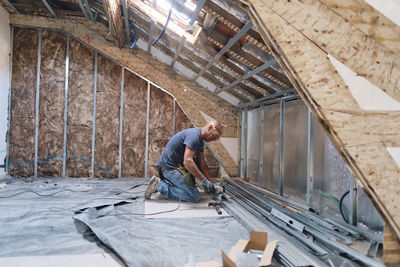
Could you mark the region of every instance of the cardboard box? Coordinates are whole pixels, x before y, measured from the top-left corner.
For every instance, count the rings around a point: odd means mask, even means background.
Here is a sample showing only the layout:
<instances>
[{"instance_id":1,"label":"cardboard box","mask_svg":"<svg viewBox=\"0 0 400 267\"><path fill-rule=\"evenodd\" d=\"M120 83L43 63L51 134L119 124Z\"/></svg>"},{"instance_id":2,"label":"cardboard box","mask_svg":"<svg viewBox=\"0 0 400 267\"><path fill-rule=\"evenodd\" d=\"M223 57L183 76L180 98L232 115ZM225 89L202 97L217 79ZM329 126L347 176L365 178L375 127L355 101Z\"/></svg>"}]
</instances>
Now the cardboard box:
<instances>
[{"instance_id":1,"label":"cardboard box","mask_svg":"<svg viewBox=\"0 0 400 267\"><path fill-rule=\"evenodd\" d=\"M262 232L250 231L250 240L239 240L236 244L232 249L229 256L221 249L222 257L222 267L233 267L237 267L236 262L237 254L242 252L246 253L250 250L256 250L263 251L262 256L257 266L269 266L271 263L272 257L277 244L277 240L268 243L268 232ZM196 267L221 267L221 265L217 262L200 262L195 264Z\"/></svg>"}]
</instances>

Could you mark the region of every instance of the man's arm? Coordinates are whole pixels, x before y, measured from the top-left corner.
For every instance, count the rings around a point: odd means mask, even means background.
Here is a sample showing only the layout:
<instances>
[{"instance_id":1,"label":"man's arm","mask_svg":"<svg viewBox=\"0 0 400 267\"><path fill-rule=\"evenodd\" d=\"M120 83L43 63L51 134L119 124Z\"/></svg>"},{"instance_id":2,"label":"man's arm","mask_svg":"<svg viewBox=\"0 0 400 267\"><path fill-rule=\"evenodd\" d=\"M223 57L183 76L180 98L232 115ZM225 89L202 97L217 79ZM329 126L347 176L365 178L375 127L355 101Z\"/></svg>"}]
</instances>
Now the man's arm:
<instances>
[{"instance_id":1,"label":"man's arm","mask_svg":"<svg viewBox=\"0 0 400 267\"><path fill-rule=\"evenodd\" d=\"M204 154L203 152L199 152L197 155L198 163L199 161L200 169L201 171L210 182L212 182L212 179L209 171L208 166L205 160Z\"/></svg>"},{"instance_id":2,"label":"man's arm","mask_svg":"<svg viewBox=\"0 0 400 267\"><path fill-rule=\"evenodd\" d=\"M194 157L195 153L190 147L186 146L184 154L184 164L187 170L197 178L201 181L202 181L205 176L208 180L209 174L208 172L208 177L205 173L203 174L199 169L195 163L194 161ZM199 160L200 166L203 170L204 170L201 166L202 166ZM203 162L204 160L204 155L203 157ZM208 171L208 167L207 170Z\"/></svg>"}]
</instances>

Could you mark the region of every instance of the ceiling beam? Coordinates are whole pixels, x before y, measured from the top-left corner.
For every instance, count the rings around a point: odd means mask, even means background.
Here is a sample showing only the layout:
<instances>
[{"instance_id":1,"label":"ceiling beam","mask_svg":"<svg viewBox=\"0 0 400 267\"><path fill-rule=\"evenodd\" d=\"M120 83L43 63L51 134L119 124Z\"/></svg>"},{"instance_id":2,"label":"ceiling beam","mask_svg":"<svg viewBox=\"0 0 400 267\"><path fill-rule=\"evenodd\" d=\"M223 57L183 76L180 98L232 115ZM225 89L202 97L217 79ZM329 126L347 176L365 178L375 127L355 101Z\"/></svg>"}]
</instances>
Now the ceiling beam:
<instances>
[{"instance_id":1,"label":"ceiling beam","mask_svg":"<svg viewBox=\"0 0 400 267\"><path fill-rule=\"evenodd\" d=\"M151 50L153 39L155 24L156 23L152 20L151 19L151 23L150 25L148 38L147 53L151 54Z\"/></svg>"},{"instance_id":2,"label":"ceiling beam","mask_svg":"<svg viewBox=\"0 0 400 267\"><path fill-rule=\"evenodd\" d=\"M90 20L94 22L95 21L93 13L91 10L88 0L84 0L87 12L90 18Z\"/></svg>"},{"instance_id":3,"label":"ceiling beam","mask_svg":"<svg viewBox=\"0 0 400 267\"><path fill-rule=\"evenodd\" d=\"M197 5L193 13L189 22L189 25L192 26L193 26L193 25L197 18L206 1L207 0L200 0Z\"/></svg>"},{"instance_id":4,"label":"ceiling beam","mask_svg":"<svg viewBox=\"0 0 400 267\"><path fill-rule=\"evenodd\" d=\"M116 45L121 48L125 43L126 40L123 25L121 14L121 8L120 10L119 0L103 0L103 6L106 13L109 25L109 28L114 38Z\"/></svg>"},{"instance_id":5,"label":"ceiling beam","mask_svg":"<svg viewBox=\"0 0 400 267\"><path fill-rule=\"evenodd\" d=\"M123 10L124 19L125 33L127 42L131 41L130 40L130 33L129 35L130 29L128 21L129 15L129 11L127 5L127 0L122 0L122 4Z\"/></svg>"},{"instance_id":6,"label":"ceiling beam","mask_svg":"<svg viewBox=\"0 0 400 267\"><path fill-rule=\"evenodd\" d=\"M7 0L3 0L8 7L9 7L17 13L20 13L12 3Z\"/></svg>"},{"instance_id":7,"label":"ceiling beam","mask_svg":"<svg viewBox=\"0 0 400 267\"><path fill-rule=\"evenodd\" d=\"M285 96L296 92L294 88L291 88L289 89L265 96L266 97L259 98L250 102L247 102L239 105L238 108L244 108L256 105L258 105L262 102L273 99L283 96Z\"/></svg>"},{"instance_id":8,"label":"ceiling beam","mask_svg":"<svg viewBox=\"0 0 400 267\"><path fill-rule=\"evenodd\" d=\"M214 57L198 74L194 77L193 81L195 81L210 67L226 52L244 35L250 30L253 25L254 24L250 21L249 20L244 26L235 36L231 38L228 42Z\"/></svg>"},{"instance_id":9,"label":"ceiling beam","mask_svg":"<svg viewBox=\"0 0 400 267\"><path fill-rule=\"evenodd\" d=\"M54 11L46 0L42 0L43 3L49 11L53 17L57 17Z\"/></svg>"},{"instance_id":10,"label":"ceiling beam","mask_svg":"<svg viewBox=\"0 0 400 267\"><path fill-rule=\"evenodd\" d=\"M269 61L260 66L244 75L240 77L233 82L222 88L218 89L213 92L214 95L218 94L235 86L241 82L255 75L271 66L276 63L276 59L273 59Z\"/></svg>"},{"instance_id":11,"label":"ceiling beam","mask_svg":"<svg viewBox=\"0 0 400 267\"><path fill-rule=\"evenodd\" d=\"M82 12L87 20L90 20L89 16L85 7L83 4L82 0L78 0L79 5L82 11Z\"/></svg>"},{"instance_id":12,"label":"ceiling beam","mask_svg":"<svg viewBox=\"0 0 400 267\"><path fill-rule=\"evenodd\" d=\"M176 62L181 52L183 47L186 40L186 37L184 36L182 36L181 41L180 41L177 49L176 50L172 63L170 64L170 68L173 69Z\"/></svg>"}]
</instances>

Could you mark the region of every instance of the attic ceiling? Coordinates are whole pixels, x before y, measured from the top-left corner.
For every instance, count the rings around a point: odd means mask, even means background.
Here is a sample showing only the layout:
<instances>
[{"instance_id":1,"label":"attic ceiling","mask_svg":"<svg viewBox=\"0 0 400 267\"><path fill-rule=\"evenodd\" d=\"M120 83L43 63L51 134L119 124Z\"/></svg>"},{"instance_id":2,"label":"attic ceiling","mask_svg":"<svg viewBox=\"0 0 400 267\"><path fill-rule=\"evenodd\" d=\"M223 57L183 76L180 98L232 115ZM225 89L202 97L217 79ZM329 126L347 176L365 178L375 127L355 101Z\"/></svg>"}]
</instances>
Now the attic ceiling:
<instances>
[{"instance_id":1,"label":"attic ceiling","mask_svg":"<svg viewBox=\"0 0 400 267\"><path fill-rule=\"evenodd\" d=\"M38 16L67 18L71 16L84 17L92 22L105 24L110 30L110 37L118 47L129 45L133 49L143 49L165 63L169 64L172 69L187 79L204 87L236 106L247 106L252 102L258 102L264 99L295 93L291 83L267 47L249 18L246 12L238 7L229 0L120 0L44 0L40 1L30 0L2 0L3 6L11 13L18 13Z\"/></svg>"}]
</instances>

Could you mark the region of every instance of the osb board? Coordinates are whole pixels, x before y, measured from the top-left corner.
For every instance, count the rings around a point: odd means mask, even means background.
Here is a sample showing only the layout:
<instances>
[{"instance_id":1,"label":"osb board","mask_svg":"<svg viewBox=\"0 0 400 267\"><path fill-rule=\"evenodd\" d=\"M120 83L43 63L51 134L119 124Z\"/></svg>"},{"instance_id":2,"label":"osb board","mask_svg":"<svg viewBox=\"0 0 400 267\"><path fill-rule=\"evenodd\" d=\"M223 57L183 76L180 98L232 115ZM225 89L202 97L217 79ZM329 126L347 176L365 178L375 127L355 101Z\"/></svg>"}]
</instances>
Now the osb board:
<instances>
[{"instance_id":1,"label":"osb board","mask_svg":"<svg viewBox=\"0 0 400 267\"><path fill-rule=\"evenodd\" d=\"M149 147L148 176L157 175L158 173L157 167L158 163L157 162L162 153L165 146L169 140L172 136L173 130L173 97L168 94L155 86L151 85L150 90L150 107L149 134Z\"/></svg>"},{"instance_id":2,"label":"osb board","mask_svg":"<svg viewBox=\"0 0 400 267\"><path fill-rule=\"evenodd\" d=\"M189 128L193 128L193 125L184 112L180 106L176 103L175 108L175 133L177 133L181 131Z\"/></svg>"},{"instance_id":3,"label":"osb board","mask_svg":"<svg viewBox=\"0 0 400 267\"><path fill-rule=\"evenodd\" d=\"M91 177L92 134L93 120L93 98L94 76L94 52L71 38L70 40L69 61L69 76L68 81L69 85L68 94L68 108L67 131L67 146L66 177Z\"/></svg>"},{"instance_id":4,"label":"osb board","mask_svg":"<svg viewBox=\"0 0 400 267\"><path fill-rule=\"evenodd\" d=\"M119 133L120 103L122 68L117 64L113 62L101 55L98 55L97 89L96 98L96 113L95 136L95 162L106 168L108 172L101 168L95 168L95 178L114 177L118 177L119 155Z\"/></svg>"},{"instance_id":5,"label":"osb board","mask_svg":"<svg viewBox=\"0 0 400 267\"><path fill-rule=\"evenodd\" d=\"M54 31L42 31L41 59L40 80L40 96L39 119L38 156L38 161L45 161L49 163L42 163L38 165L38 177L62 177L62 171L63 140L64 128L64 101L65 79L66 34ZM46 159L49 157L58 157L55 159Z\"/></svg>"},{"instance_id":6,"label":"osb board","mask_svg":"<svg viewBox=\"0 0 400 267\"><path fill-rule=\"evenodd\" d=\"M400 55L393 52L366 34L330 8L317 0L289 1L283 0L271 1L249 0L256 7L259 3L263 6L268 8L286 22L302 33L306 37L316 44L322 50L332 55L354 71L359 75L366 78L375 85L383 90L395 99L400 101Z\"/></svg>"},{"instance_id":7,"label":"osb board","mask_svg":"<svg viewBox=\"0 0 400 267\"><path fill-rule=\"evenodd\" d=\"M400 200L397 196L399 192L398 182L399 170L385 148L389 141L393 142L390 146L398 146L400 127L398 121L391 120L389 127L387 118L396 118L399 112L384 112L380 115L374 112L366 112L360 109L355 102L345 84L328 60L326 52L303 33L288 23L262 2L258 1L251 1L250 12L266 43L279 53L275 55L287 71L292 82L312 111L319 117L332 141L351 169L354 176L360 179L366 192L380 211L392 225L399 237L400 231L398 227L400 220ZM309 14L309 20L313 20L313 15ZM385 168L378 167L385 162ZM372 127L379 123L380 127ZM378 121L371 124L374 119ZM376 143L370 143L373 139ZM333 46L334 42L328 45ZM387 188L388 184L392 188Z\"/></svg>"},{"instance_id":8,"label":"osb board","mask_svg":"<svg viewBox=\"0 0 400 267\"><path fill-rule=\"evenodd\" d=\"M400 55L400 48L399 44L400 40L400 27L393 22L363 0L319 0L340 15L366 34L385 46L396 54Z\"/></svg>"},{"instance_id":9,"label":"osb board","mask_svg":"<svg viewBox=\"0 0 400 267\"><path fill-rule=\"evenodd\" d=\"M397 265L400 264L400 243L396 237L396 236L393 230L389 224L385 223L384 231L384 235L383 252L384 264L387 266Z\"/></svg>"},{"instance_id":10,"label":"osb board","mask_svg":"<svg viewBox=\"0 0 400 267\"><path fill-rule=\"evenodd\" d=\"M38 49L38 30L19 28L15 27L14 32L12 61L11 102L10 140L9 146L10 148L9 160L10 164L9 169L10 176L21 177L30 177L34 175L34 152L35 142L34 138L35 134L35 110L36 88L37 57Z\"/></svg>"},{"instance_id":11,"label":"osb board","mask_svg":"<svg viewBox=\"0 0 400 267\"><path fill-rule=\"evenodd\" d=\"M144 177L145 173L145 151L146 129L147 90L148 84L145 80L130 72L125 69L124 76L124 94L122 144L122 163L121 170L122 168L121 177Z\"/></svg>"},{"instance_id":12,"label":"osb board","mask_svg":"<svg viewBox=\"0 0 400 267\"><path fill-rule=\"evenodd\" d=\"M238 131L238 112L233 110L233 106L226 101L217 96L213 96L211 92L191 82L171 71L168 65L157 60L140 49L136 49L132 50L127 47L119 49L106 39L109 33L108 28L103 25L98 23L94 24L82 18L71 17L67 19L37 17L28 15L14 14L10 16L10 23L28 26L61 29L66 31L82 41L86 42L86 34L90 32L91 38L92 36L90 45L121 63L123 65L133 70L137 73L166 89L171 93L175 95L178 101L186 111L188 116L196 127L202 127L205 121L199 110L203 110L208 114L224 124L224 137L237 137ZM227 170L232 175L237 175L237 166L224 147L221 142L214 142L213 146L218 150L213 149Z\"/></svg>"}]
</instances>

